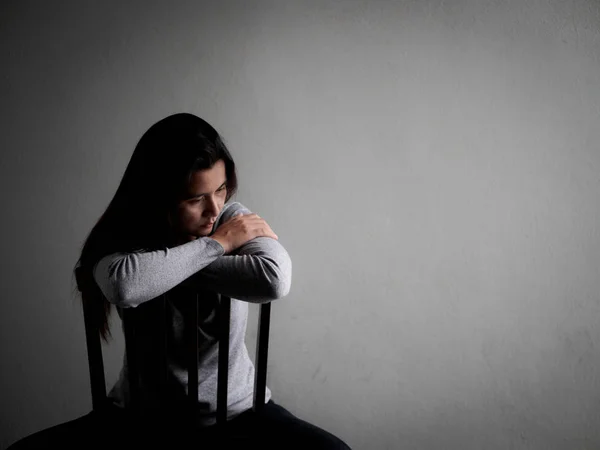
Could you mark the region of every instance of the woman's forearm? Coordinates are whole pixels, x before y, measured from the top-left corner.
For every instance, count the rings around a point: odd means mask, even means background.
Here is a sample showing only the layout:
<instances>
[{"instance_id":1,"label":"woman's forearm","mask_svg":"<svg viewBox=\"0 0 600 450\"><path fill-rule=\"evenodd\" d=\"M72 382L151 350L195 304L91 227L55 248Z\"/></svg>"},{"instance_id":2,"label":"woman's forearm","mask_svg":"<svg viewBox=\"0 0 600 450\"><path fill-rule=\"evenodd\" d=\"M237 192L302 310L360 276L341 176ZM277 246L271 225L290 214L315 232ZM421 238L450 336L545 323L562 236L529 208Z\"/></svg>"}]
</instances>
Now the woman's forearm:
<instances>
[{"instance_id":1,"label":"woman's forearm","mask_svg":"<svg viewBox=\"0 0 600 450\"><path fill-rule=\"evenodd\" d=\"M176 247L147 252L119 253L108 255L100 260L94 268L94 277L98 285L108 301L122 307L135 307L140 304L162 295L205 267L224 254L224 249L219 243L209 238L201 238Z\"/></svg>"},{"instance_id":2,"label":"woman's forearm","mask_svg":"<svg viewBox=\"0 0 600 450\"><path fill-rule=\"evenodd\" d=\"M277 240L266 237L258 237L247 242L229 254L225 254L225 250L219 242L209 237L203 237L172 248L154 251L127 253L115 253L104 257L94 267L94 277L103 294L110 302L122 307L135 307L165 293L181 283L193 287L212 290L236 299L252 302L265 302L288 295L291 284L291 261L287 252ZM247 214L251 212L238 202L231 202L221 211L217 225L224 223L236 214Z\"/></svg>"},{"instance_id":3,"label":"woman's forearm","mask_svg":"<svg viewBox=\"0 0 600 450\"><path fill-rule=\"evenodd\" d=\"M184 284L191 287L196 286L212 290L233 298L250 302L260 303L269 301L286 296L290 292L292 267L291 260L286 250L277 240L266 237L258 237L248 242L233 252L234 254L221 256L185 281Z\"/></svg>"}]
</instances>

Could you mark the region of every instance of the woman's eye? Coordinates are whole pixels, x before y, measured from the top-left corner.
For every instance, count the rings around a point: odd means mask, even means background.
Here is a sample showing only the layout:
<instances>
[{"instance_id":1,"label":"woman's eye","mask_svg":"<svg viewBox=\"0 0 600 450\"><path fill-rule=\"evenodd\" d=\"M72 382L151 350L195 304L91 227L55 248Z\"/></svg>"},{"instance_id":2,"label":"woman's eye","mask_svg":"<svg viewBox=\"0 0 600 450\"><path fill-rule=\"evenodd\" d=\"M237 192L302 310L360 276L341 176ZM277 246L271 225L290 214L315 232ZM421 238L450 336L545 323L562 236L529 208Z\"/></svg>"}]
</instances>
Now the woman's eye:
<instances>
[{"instance_id":1,"label":"woman's eye","mask_svg":"<svg viewBox=\"0 0 600 450\"><path fill-rule=\"evenodd\" d=\"M196 198L192 200L194 204L195 203L199 202L203 200L204 200L204 196L201 197L197 198ZM225 192L227 187L225 186L223 187L218 189L217 192L222 193L220 192Z\"/></svg>"}]
</instances>

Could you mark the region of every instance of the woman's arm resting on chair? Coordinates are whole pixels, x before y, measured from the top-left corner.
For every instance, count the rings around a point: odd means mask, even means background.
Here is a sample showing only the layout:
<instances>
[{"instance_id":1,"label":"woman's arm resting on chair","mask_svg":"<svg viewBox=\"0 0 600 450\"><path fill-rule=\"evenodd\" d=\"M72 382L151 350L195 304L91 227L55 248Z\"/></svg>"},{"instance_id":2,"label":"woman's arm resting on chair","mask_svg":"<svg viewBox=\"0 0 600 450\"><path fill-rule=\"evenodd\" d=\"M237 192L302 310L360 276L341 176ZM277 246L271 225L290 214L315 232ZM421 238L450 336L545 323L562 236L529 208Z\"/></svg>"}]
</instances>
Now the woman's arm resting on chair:
<instances>
[{"instance_id":1,"label":"woman's arm resting on chair","mask_svg":"<svg viewBox=\"0 0 600 450\"><path fill-rule=\"evenodd\" d=\"M184 284L192 287L196 285L200 287L210 289L230 297L250 302L261 303L284 297L289 293L291 285L292 263L288 253L278 240L267 237L257 237L247 242L235 250L229 255L223 255L187 279ZM237 201L223 216L221 222L224 223L237 214L250 214L251 212Z\"/></svg>"},{"instance_id":2,"label":"woman's arm resting on chair","mask_svg":"<svg viewBox=\"0 0 600 450\"><path fill-rule=\"evenodd\" d=\"M229 255L225 255L225 250L220 243L209 237L202 237L175 247L152 251L128 253L114 253L101 258L94 268L94 278L103 293L110 302L122 307L133 307L162 295L181 283L213 290L236 299L260 303L282 297L288 294L291 283L291 261L287 252L277 240L265 237L258 237L245 243ZM237 214L247 214L251 212L237 201L225 206L218 221L224 223Z\"/></svg>"}]
</instances>

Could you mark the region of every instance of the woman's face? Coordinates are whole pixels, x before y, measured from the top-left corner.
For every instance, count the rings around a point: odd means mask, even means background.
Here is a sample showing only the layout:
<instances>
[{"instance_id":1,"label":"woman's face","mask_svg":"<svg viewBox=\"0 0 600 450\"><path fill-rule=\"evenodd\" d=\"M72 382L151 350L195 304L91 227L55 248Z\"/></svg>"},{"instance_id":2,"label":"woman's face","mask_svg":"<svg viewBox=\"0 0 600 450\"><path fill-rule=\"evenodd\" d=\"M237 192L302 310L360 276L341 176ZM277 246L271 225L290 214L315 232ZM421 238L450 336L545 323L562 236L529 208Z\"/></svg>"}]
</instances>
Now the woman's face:
<instances>
[{"instance_id":1,"label":"woman's face","mask_svg":"<svg viewBox=\"0 0 600 450\"><path fill-rule=\"evenodd\" d=\"M200 237L207 236L213 232L214 224L224 205L227 192L226 183L225 164L223 160L218 160L211 169L196 171L192 176L184 199L179 202L174 217L170 217L169 221L176 236L177 245L192 241Z\"/></svg>"}]
</instances>

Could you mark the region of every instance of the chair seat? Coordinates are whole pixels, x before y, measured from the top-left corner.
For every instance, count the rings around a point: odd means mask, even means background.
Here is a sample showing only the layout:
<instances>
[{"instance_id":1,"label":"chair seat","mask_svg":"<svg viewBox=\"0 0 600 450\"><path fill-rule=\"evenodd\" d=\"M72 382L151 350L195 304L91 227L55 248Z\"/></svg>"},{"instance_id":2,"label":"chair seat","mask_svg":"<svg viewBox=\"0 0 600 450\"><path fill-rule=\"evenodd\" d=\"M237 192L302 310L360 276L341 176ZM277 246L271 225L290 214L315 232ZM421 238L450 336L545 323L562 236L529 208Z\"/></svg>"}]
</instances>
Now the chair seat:
<instances>
[{"instance_id":1,"label":"chair seat","mask_svg":"<svg viewBox=\"0 0 600 450\"><path fill-rule=\"evenodd\" d=\"M236 448L244 443L245 436L238 436L228 439L227 435L220 434L216 427L211 427L204 432L197 431L194 433L189 426L181 424L177 426L164 423L144 423L130 418L117 407L109 405L103 409L93 411L76 419L39 431L20 440L9 446L7 450L102 449L125 449L129 450L137 448L198 448L207 450L221 448Z\"/></svg>"}]
</instances>

